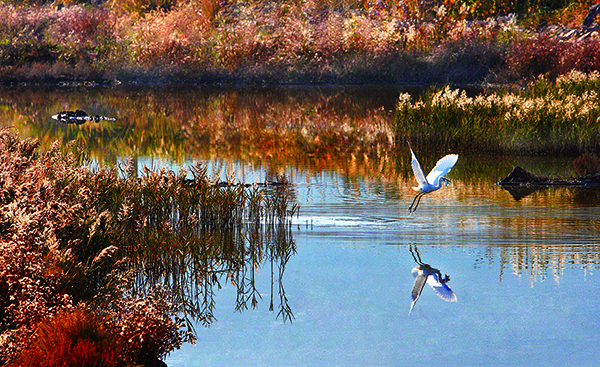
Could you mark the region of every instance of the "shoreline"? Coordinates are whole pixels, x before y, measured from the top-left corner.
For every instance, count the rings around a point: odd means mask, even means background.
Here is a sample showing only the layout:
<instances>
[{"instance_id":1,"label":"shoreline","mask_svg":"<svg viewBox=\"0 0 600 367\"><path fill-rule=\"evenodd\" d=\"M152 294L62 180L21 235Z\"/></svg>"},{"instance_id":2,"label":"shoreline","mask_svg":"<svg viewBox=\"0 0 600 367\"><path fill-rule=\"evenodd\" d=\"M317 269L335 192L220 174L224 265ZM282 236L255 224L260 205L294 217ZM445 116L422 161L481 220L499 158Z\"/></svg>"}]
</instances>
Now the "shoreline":
<instances>
[{"instance_id":1,"label":"shoreline","mask_svg":"<svg viewBox=\"0 0 600 367\"><path fill-rule=\"evenodd\" d=\"M238 73L218 74L211 73L183 76L179 73L158 73L143 72L134 74L129 73L100 77L82 77L75 75L71 75L13 78L0 78L0 88L26 87L57 88L82 87L117 87L121 86L132 87L198 87L231 88L246 87L250 88L277 87L355 87L368 88L372 87L397 88L417 88L421 89L440 88L447 86L464 89L495 89L517 85L529 82L529 80L497 81L492 82L485 78L481 80L461 81L454 79L429 77L425 78L412 77L404 78L397 78L388 74L374 74L373 78L347 76L333 77L323 74L314 75L314 73L296 74L293 78L284 76L278 77L273 77L266 75L247 75L243 72ZM449 70L443 74L451 73L455 70Z\"/></svg>"},{"instance_id":2,"label":"shoreline","mask_svg":"<svg viewBox=\"0 0 600 367\"><path fill-rule=\"evenodd\" d=\"M71 88L99 88L104 87L111 88L128 87L135 88L195 88L228 89L246 88L250 89L273 88L353 88L383 88L416 89L426 90L430 88L440 88L450 84L454 88L471 90L484 89L498 89L511 86L513 84L491 84L487 83L475 84L437 83L389 83L385 82L379 83L355 82L295 82L285 83L281 82L261 83L237 82L198 82L194 81L184 82L166 82L144 81L132 80L128 81L112 80L101 80L67 81L62 80L58 81L18 81L4 82L0 81L0 88L48 88L52 89Z\"/></svg>"},{"instance_id":3,"label":"shoreline","mask_svg":"<svg viewBox=\"0 0 600 367\"><path fill-rule=\"evenodd\" d=\"M272 86L375 85L424 88L447 85L462 87L488 88L498 86L522 85L542 75L553 77L575 70L586 72L600 69L598 26L581 27L583 8L574 9L570 17L552 18L539 28L529 20L517 20L521 15L502 16L496 14L478 21L477 15L457 13L458 9L448 9L449 13L426 17L415 10L381 9L373 13L371 9L337 7L325 2L313 9L309 4L266 2L262 3L223 1L210 12L186 2L175 4L168 10L128 13L110 6L73 4L61 7L0 5L0 87L25 86L136 85L151 86Z\"/></svg>"}]
</instances>

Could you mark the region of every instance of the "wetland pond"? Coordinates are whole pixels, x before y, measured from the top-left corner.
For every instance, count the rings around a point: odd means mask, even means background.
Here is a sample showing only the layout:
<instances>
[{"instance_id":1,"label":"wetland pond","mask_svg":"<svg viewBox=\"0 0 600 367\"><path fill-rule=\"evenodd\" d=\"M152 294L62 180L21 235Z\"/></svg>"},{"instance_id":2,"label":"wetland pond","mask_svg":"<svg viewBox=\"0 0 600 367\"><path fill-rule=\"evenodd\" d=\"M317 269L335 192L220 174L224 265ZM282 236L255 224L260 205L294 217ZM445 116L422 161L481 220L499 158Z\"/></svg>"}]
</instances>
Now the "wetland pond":
<instances>
[{"instance_id":1,"label":"wetland pond","mask_svg":"<svg viewBox=\"0 0 600 367\"><path fill-rule=\"evenodd\" d=\"M332 145L341 141L338 135L310 140L306 131L294 130L287 121L307 122L315 132L328 123L363 133L370 123L381 136L383 123L394 118L393 109L400 91L392 88L187 89L142 89L97 87L50 90L20 88L0 90L2 125L14 127L22 137L37 137L43 145L72 140L86 148L93 162L117 163L131 156L140 167L179 169L202 162L224 179L233 173L240 182L253 183L284 176L290 196L299 207L286 233L295 250L276 261L267 256L255 258L245 279L251 279L255 300L240 305L240 288L223 279L212 290L213 318L208 324L193 320L198 338L196 346L187 344L166 357L167 366L273 366L370 365L401 366L415 363L454 366L565 366L597 366L600 359L600 192L581 188L550 188L515 197L496 183L517 165L538 174L568 176L573 157L494 155L458 149L459 161L448 176L452 184L424 197L417 211L409 217L407 209L415 195L408 146L370 148L342 149ZM427 284L409 316L416 248L422 261L450 276L449 286L457 296L457 302L444 302ZM69 126L52 120L50 116L60 110L78 110L119 118L114 121ZM420 144L413 147L426 172L448 151Z\"/></svg>"}]
</instances>

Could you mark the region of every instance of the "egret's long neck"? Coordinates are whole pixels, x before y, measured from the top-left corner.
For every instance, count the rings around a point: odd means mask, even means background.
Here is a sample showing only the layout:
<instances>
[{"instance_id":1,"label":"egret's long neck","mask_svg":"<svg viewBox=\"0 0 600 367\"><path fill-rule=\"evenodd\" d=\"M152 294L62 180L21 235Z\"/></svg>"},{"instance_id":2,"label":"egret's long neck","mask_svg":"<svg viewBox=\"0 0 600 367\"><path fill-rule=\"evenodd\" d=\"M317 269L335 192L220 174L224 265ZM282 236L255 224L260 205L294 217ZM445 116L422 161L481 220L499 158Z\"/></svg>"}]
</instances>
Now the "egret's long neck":
<instances>
[{"instance_id":1,"label":"egret's long neck","mask_svg":"<svg viewBox=\"0 0 600 367\"><path fill-rule=\"evenodd\" d=\"M443 177L440 177L435 184L435 188L438 189L442 187L445 182L448 181L449 182L448 180Z\"/></svg>"}]
</instances>

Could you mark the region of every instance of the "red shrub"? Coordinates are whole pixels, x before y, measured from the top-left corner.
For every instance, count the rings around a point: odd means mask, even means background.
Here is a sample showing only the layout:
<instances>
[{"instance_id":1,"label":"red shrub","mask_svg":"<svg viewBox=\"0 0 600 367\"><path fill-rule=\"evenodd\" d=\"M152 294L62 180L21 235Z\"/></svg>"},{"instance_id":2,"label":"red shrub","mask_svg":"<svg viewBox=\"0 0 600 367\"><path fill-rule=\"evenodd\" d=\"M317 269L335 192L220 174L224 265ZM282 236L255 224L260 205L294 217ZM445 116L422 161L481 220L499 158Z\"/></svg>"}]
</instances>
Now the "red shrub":
<instances>
[{"instance_id":1,"label":"red shrub","mask_svg":"<svg viewBox=\"0 0 600 367\"><path fill-rule=\"evenodd\" d=\"M508 71L518 77L526 75L531 76L535 76L553 71L556 72L559 62L559 55L564 53L567 44L558 40L546 37L538 37L538 38L521 41L516 42L508 51L507 57Z\"/></svg>"},{"instance_id":2,"label":"red shrub","mask_svg":"<svg viewBox=\"0 0 600 367\"><path fill-rule=\"evenodd\" d=\"M573 161L573 167L574 171L577 176L582 177L588 175L592 175L600 173L600 158L593 153L586 152Z\"/></svg>"},{"instance_id":3,"label":"red shrub","mask_svg":"<svg viewBox=\"0 0 600 367\"><path fill-rule=\"evenodd\" d=\"M560 74L565 74L572 70L576 70L589 73L595 70L600 70L600 39L595 38L587 41L578 42L570 48L568 52L562 55L559 71Z\"/></svg>"},{"instance_id":4,"label":"red shrub","mask_svg":"<svg viewBox=\"0 0 600 367\"><path fill-rule=\"evenodd\" d=\"M595 70L600 70L600 40L596 39L579 41L573 40L562 40L541 36L537 38L520 41L515 42L512 47L507 50L506 59L508 70L512 76L517 78L530 77L535 77L542 74L546 74L552 78L568 73L569 71L576 70L588 73Z\"/></svg>"},{"instance_id":5,"label":"red shrub","mask_svg":"<svg viewBox=\"0 0 600 367\"><path fill-rule=\"evenodd\" d=\"M120 205L120 201L108 203L104 194L119 183L127 184L115 179L116 170L102 169L93 174L85 167L79 167L75 155L62 155L56 143L46 152L38 153L38 143L34 140L21 140L4 129L0 130L0 365L27 366L112 366L124 361L133 363L155 361L192 337L179 330L182 321L174 317L177 307L156 296L138 299L125 298L124 291L117 292L116 286L119 270L112 255L118 250L114 238L123 236L121 227L113 225L115 219L106 208ZM107 302L102 310L102 320L84 305L99 303L101 299ZM73 305L83 305L73 311Z\"/></svg>"},{"instance_id":6,"label":"red shrub","mask_svg":"<svg viewBox=\"0 0 600 367\"><path fill-rule=\"evenodd\" d=\"M93 366L99 367L106 366L118 366L122 349L117 339L109 329L88 309L82 308L72 312L63 312L39 325L34 335L34 341L24 350L19 359L8 366L40 366L66 367Z\"/></svg>"}]
</instances>

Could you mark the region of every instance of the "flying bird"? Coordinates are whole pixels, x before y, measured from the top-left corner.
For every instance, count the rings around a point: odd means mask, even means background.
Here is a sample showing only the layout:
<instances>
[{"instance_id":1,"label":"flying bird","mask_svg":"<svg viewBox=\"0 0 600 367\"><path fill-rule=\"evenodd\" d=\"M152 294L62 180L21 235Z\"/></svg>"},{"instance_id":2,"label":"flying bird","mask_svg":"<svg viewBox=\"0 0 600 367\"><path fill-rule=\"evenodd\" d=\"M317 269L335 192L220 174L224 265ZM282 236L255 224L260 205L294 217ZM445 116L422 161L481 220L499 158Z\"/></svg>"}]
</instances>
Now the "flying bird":
<instances>
[{"instance_id":1,"label":"flying bird","mask_svg":"<svg viewBox=\"0 0 600 367\"><path fill-rule=\"evenodd\" d=\"M423 263L417 248L415 247L415 252L413 252L412 245L409 248L415 262L418 266L412 269L412 273L416 276L414 284L411 293L411 298L412 300L409 312L410 315L423 290L425 283L429 284L440 298L448 302L457 302L457 297L447 284L450 280L450 278L446 273L443 277L439 270L432 267L428 264Z\"/></svg>"},{"instance_id":2,"label":"flying bird","mask_svg":"<svg viewBox=\"0 0 600 367\"><path fill-rule=\"evenodd\" d=\"M452 168L456 163L458 159L458 155L454 154L446 155L437 162L435 166L427 176L425 176L424 172L409 143L409 147L412 157L412 167L418 186L412 189L418 192L408 210L410 215L415 212L421 200L424 195L437 190L441 188L443 183L449 184L449 180L444 177Z\"/></svg>"}]
</instances>

